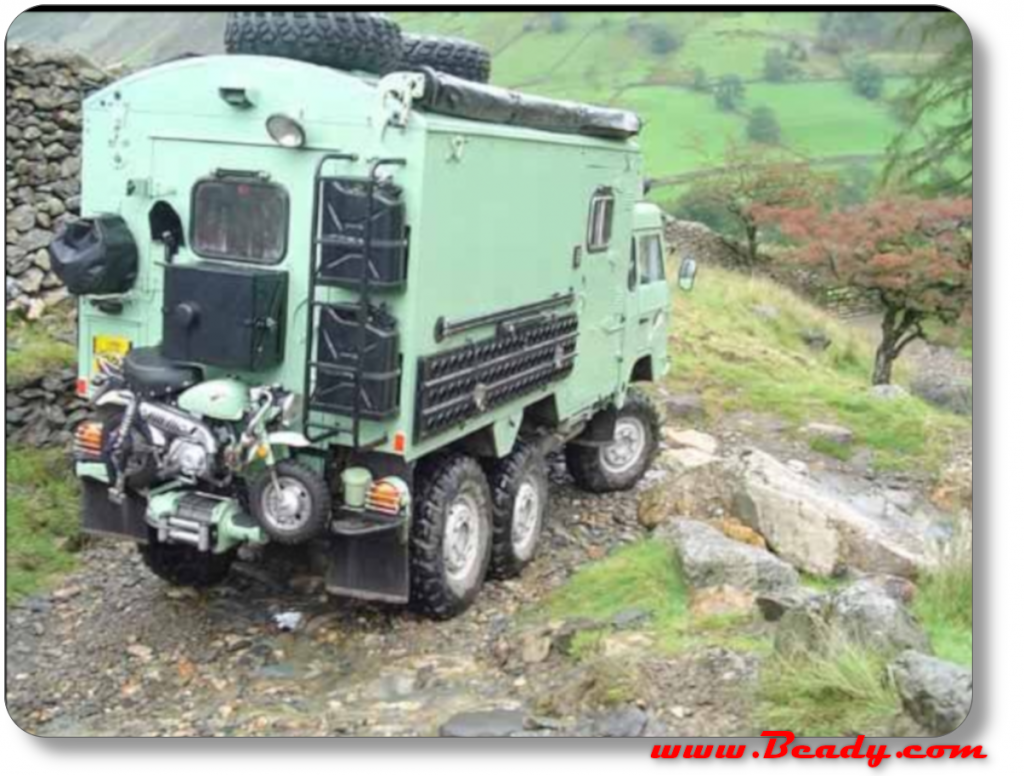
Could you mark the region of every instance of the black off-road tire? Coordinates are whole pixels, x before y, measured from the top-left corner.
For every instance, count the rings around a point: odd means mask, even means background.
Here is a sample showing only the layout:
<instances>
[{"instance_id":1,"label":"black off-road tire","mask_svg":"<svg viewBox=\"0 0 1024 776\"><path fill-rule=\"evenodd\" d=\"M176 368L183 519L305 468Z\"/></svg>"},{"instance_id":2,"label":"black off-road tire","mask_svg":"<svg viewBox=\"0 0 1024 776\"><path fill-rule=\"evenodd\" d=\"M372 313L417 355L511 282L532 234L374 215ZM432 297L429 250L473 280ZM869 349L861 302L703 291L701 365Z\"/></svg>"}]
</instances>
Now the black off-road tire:
<instances>
[{"instance_id":1,"label":"black off-road tire","mask_svg":"<svg viewBox=\"0 0 1024 776\"><path fill-rule=\"evenodd\" d=\"M190 587L201 589L213 587L223 582L229 573L236 554L233 550L219 555L202 551L186 545L159 543L154 536L149 544L140 544L138 548L145 565L158 577L175 586Z\"/></svg>"},{"instance_id":2,"label":"black off-road tire","mask_svg":"<svg viewBox=\"0 0 1024 776\"><path fill-rule=\"evenodd\" d=\"M227 53L281 57L338 69L379 74L385 74L398 68L402 54L402 38L399 26L383 14L359 12L315 11L229 11L225 31L225 45Z\"/></svg>"},{"instance_id":3,"label":"black off-road tire","mask_svg":"<svg viewBox=\"0 0 1024 776\"><path fill-rule=\"evenodd\" d=\"M643 478L657 456L661 438L661 420L654 402L644 393L636 389L630 389L625 405L618 413L616 427L624 421L633 421L640 424L645 432L642 450L634 463L624 470L618 471L609 468L604 455L605 445L583 444L576 445L570 444L566 447L566 465L577 486L586 491L597 494L630 490Z\"/></svg>"},{"instance_id":4,"label":"black off-road tire","mask_svg":"<svg viewBox=\"0 0 1024 776\"><path fill-rule=\"evenodd\" d=\"M292 480L298 483L307 493L310 507L310 518L292 529L284 529L265 514L262 498L265 490L274 487L270 469L263 471L252 484L249 493L250 511L263 529L274 542L290 545L298 545L315 538L324 532L331 510L331 499L329 490L325 477L292 459L277 462L275 469L279 481Z\"/></svg>"},{"instance_id":5,"label":"black off-road tire","mask_svg":"<svg viewBox=\"0 0 1024 776\"><path fill-rule=\"evenodd\" d=\"M491 484L493 507L493 536L490 572L494 579L507 579L517 577L533 560L539 547L549 498L549 486L546 461L542 451L537 445L527 442L520 442L510 454L489 467L488 476ZM515 538L515 520L517 499L521 498L523 486L528 484L533 486L537 510L536 523L532 524L528 543L517 548Z\"/></svg>"},{"instance_id":6,"label":"black off-road tire","mask_svg":"<svg viewBox=\"0 0 1024 776\"><path fill-rule=\"evenodd\" d=\"M465 612L477 597L485 581L490 555L492 528L492 506L488 481L479 464L471 457L459 455L441 455L420 464L416 473L416 496L410 540L411 587L410 606L414 611L437 620L449 619ZM460 495L473 499L483 518L482 545L470 579L459 589L453 587L446 568L445 547L445 533L453 504Z\"/></svg>"},{"instance_id":7,"label":"black off-road tire","mask_svg":"<svg viewBox=\"0 0 1024 776\"><path fill-rule=\"evenodd\" d=\"M485 84L489 82L492 64L491 55L484 47L472 42L456 38L402 34L402 67L412 69L425 66L466 80Z\"/></svg>"}]
</instances>

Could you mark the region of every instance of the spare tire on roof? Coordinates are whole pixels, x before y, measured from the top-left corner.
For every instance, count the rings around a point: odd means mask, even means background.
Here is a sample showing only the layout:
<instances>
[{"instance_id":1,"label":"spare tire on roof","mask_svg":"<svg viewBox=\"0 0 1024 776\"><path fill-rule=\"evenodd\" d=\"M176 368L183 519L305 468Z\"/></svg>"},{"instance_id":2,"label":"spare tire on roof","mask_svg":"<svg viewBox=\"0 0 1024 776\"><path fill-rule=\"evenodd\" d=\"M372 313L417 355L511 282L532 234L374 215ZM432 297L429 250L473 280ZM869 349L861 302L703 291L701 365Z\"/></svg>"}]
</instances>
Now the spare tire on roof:
<instances>
[{"instance_id":1,"label":"spare tire on roof","mask_svg":"<svg viewBox=\"0 0 1024 776\"><path fill-rule=\"evenodd\" d=\"M358 12L311 11L239 11L228 13L225 34L225 45L228 53L281 57L339 69L361 71L374 74L384 74L397 69L402 57L402 38L399 26L383 14Z\"/></svg>"},{"instance_id":2,"label":"spare tire on roof","mask_svg":"<svg viewBox=\"0 0 1024 776\"><path fill-rule=\"evenodd\" d=\"M466 80L481 83L489 83L492 62L490 54L484 47L472 42L455 38L402 34L402 68L414 69L425 66Z\"/></svg>"}]
</instances>

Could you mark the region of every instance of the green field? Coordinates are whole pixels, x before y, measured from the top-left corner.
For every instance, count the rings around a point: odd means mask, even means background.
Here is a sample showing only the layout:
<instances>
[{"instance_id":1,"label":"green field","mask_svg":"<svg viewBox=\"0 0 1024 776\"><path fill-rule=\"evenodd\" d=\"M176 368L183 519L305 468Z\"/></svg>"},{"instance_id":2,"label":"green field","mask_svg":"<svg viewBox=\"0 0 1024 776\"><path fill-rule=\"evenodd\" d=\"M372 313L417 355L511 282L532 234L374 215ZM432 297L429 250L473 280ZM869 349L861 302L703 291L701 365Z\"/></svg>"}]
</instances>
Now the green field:
<instances>
[{"instance_id":1,"label":"green field","mask_svg":"<svg viewBox=\"0 0 1024 776\"><path fill-rule=\"evenodd\" d=\"M847 165L854 156L862 163L880 159L900 127L890 103L911 81L911 76L935 62L936 51L920 51L914 36L900 35L908 18L900 14L869 14L882 28L871 36L841 36L847 48L838 53L825 44L819 29L823 18L821 11L788 11L637 12L461 11L392 13L407 32L456 36L476 41L492 51L494 84L552 97L620 106L639 112L647 124L642 140L650 177L672 179L719 165L729 141L745 142L747 114L760 104L774 109L781 125L783 147L824 164ZM21 14L12 26L8 41L69 47L109 64L123 62L132 67L165 60L186 52L219 53L225 18L223 12L173 13L82 12L74 14L40 11ZM719 112L712 93L693 89L696 71L701 70L710 84L731 73L744 80L748 96L734 113ZM877 64L887 76L883 97L873 103L855 94L846 75L847 64L861 58ZM783 84L767 83L763 67L768 49L785 51L799 71ZM656 190L656 199L664 203L677 198L685 181Z\"/></svg>"},{"instance_id":2,"label":"green field","mask_svg":"<svg viewBox=\"0 0 1024 776\"><path fill-rule=\"evenodd\" d=\"M894 42L864 46L837 56L816 46L819 12L788 12L711 12L565 13L557 24L550 13L397 13L406 30L464 36L489 46L494 55L494 83L548 96L617 105L638 112L646 123L642 141L649 175L655 178L673 178L718 165L729 143L745 143L746 114L761 104L774 110L782 128L783 146L797 155L828 165L864 164L876 168L900 127L890 102L912 82L907 76L927 66L934 56ZM712 94L693 90L693 74L700 67L711 81L727 74L737 74L746 82L746 99L735 114L718 111ZM844 74L844 59L854 56L876 62L888 75L883 98L873 102L855 94ZM769 48L784 48L793 44L808 52L795 79L779 84L764 81L764 55ZM656 199L666 203L680 194L679 184L657 190Z\"/></svg>"}]
</instances>

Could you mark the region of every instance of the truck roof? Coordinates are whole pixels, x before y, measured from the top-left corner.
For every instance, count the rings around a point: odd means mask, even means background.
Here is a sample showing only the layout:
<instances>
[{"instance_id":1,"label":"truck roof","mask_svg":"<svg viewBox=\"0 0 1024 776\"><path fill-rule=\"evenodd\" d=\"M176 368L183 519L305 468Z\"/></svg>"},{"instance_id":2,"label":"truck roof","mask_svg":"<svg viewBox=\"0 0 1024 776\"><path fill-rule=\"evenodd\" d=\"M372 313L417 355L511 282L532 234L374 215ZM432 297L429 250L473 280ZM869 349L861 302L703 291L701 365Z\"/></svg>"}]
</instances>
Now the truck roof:
<instances>
[{"instance_id":1,"label":"truck roof","mask_svg":"<svg viewBox=\"0 0 1024 776\"><path fill-rule=\"evenodd\" d=\"M295 60L260 56L217 55L180 59L134 73L89 96L84 103L87 109L110 107L115 100L128 102L132 111L160 113L187 113L193 117L223 115L222 89L243 89L249 96L257 113L293 109L300 111L306 121L333 124L362 123L381 111L380 79L366 74L342 71ZM413 105L411 124L420 123L425 129L468 134L512 137L559 144L639 151L632 139L634 121L639 132L639 120L633 114L528 96L495 87L471 85L476 96L484 89L490 94L539 106L540 121L534 125L463 116L457 111L419 102ZM587 121L586 116L626 128L616 136L607 132L571 132L567 127ZM468 82L441 77L450 98L454 80L461 96L465 94ZM491 117L503 112L515 119L507 101L502 108L489 108ZM551 112L577 117L561 123ZM591 112L579 119L581 108Z\"/></svg>"}]
</instances>

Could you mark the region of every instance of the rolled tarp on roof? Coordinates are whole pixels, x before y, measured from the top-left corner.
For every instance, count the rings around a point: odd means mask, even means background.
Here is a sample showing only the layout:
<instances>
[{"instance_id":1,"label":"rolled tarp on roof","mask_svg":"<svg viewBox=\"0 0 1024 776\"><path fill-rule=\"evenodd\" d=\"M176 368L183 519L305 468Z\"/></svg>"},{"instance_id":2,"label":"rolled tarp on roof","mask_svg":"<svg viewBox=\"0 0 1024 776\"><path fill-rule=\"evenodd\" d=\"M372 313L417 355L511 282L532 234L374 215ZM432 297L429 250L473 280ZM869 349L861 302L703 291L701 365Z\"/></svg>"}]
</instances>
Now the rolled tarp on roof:
<instances>
[{"instance_id":1,"label":"rolled tarp on roof","mask_svg":"<svg viewBox=\"0 0 1024 776\"><path fill-rule=\"evenodd\" d=\"M561 133L622 140L638 135L643 125L638 115L631 112L529 95L503 88L469 81L425 67L416 69L427 76L425 96L416 101L416 107L426 112L479 121Z\"/></svg>"}]
</instances>

